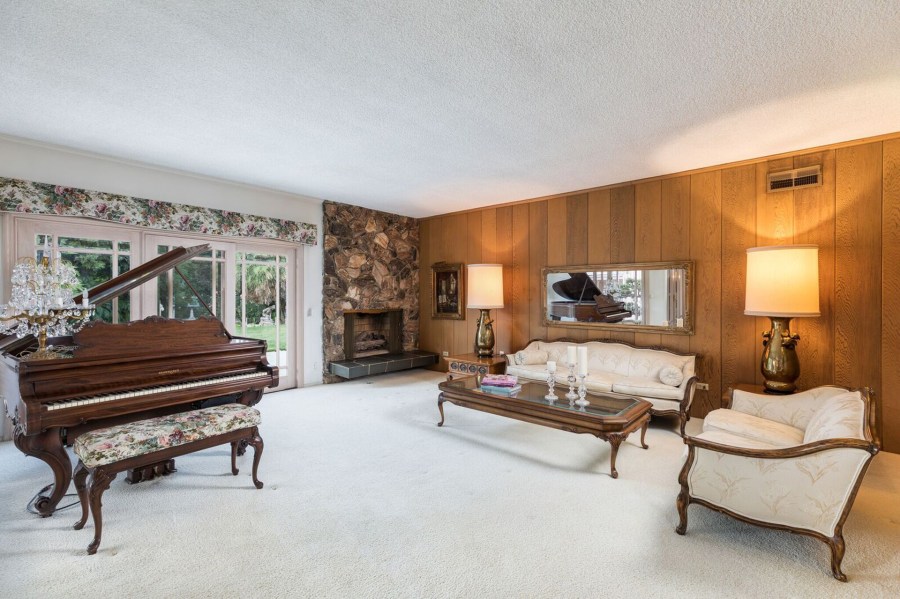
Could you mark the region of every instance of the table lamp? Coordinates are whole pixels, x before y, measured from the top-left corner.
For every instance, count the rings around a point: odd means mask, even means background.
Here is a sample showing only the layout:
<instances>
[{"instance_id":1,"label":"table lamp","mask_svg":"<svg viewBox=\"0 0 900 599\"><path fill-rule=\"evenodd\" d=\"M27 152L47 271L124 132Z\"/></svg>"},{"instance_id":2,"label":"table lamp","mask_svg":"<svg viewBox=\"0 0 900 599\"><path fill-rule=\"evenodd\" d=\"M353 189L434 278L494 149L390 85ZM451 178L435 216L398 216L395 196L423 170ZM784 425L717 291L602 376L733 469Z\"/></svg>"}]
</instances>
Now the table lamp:
<instances>
[{"instance_id":1,"label":"table lamp","mask_svg":"<svg viewBox=\"0 0 900 599\"><path fill-rule=\"evenodd\" d=\"M765 379L765 392L787 394L796 391L795 382L801 373L795 346L800 337L790 332L791 318L819 316L818 247L814 245L790 245L747 248L747 268L745 306L745 315L766 316L771 319L771 330L763 333L763 351L760 368Z\"/></svg>"},{"instance_id":2,"label":"table lamp","mask_svg":"<svg viewBox=\"0 0 900 599\"><path fill-rule=\"evenodd\" d=\"M469 264L467 268L467 308L481 310L478 319L475 340L475 353L480 357L492 357L495 341L490 314L490 309L504 307L503 294L503 269L501 264Z\"/></svg>"}]
</instances>

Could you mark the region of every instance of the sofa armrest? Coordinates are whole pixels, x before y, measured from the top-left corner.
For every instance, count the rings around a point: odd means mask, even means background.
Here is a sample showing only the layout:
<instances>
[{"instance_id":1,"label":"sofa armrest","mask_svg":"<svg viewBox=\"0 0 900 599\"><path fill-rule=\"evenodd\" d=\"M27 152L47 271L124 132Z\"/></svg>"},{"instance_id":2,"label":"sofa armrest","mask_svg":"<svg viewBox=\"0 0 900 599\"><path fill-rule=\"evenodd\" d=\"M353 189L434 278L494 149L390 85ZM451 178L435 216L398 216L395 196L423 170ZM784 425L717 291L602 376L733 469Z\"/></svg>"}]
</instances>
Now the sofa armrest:
<instances>
[{"instance_id":1,"label":"sofa armrest","mask_svg":"<svg viewBox=\"0 0 900 599\"><path fill-rule=\"evenodd\" d=\"M699 381L699 377L695 375L683 381L681 387L684 391L683 399L679 402L680 422L680 433L683 438L685 435L685 426L689 416L689 412L693 401L693 397L696 389L696 385Z\"/></svg>"}]
</instances>

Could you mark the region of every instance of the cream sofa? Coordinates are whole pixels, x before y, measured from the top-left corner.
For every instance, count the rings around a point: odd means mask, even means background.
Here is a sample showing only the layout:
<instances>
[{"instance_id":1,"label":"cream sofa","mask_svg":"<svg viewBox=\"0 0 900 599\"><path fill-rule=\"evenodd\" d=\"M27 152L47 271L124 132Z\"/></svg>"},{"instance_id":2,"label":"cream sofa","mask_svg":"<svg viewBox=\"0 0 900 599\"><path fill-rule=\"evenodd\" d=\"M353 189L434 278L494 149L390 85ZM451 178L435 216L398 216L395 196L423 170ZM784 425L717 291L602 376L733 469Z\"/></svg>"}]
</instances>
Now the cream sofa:
<instances>
[{"instance_id":1,"label":"cream sofa","mask_svg":"<svg viewBox=\"0 0 900 599\"><path fill-rule=\"evenodd\" d=\"M652 403L652 415L679 416L682 433L693 397L696 382L695 369L696 356L679 354L660 348L639 348L621 342L607 341L578 342L563 339L555 341L531 340L523 350L507 356L507 373L526 380L547 381L546 361L557 362L555 380L565 386L568 369L564 364L569 346L586 346L588 357L588 375L585 380L587 391L620 393L638 396Z\"/></svg>"},{"instance_id":2,"label":"cream sofa","mask_svg":"<svg viewBox=\"0 0 900 599\"><path fill-rule=\"evenodd\" d=\"M738 390L731 390L729 408L711 411L704 420L703 432L695 437L684 437L688 448L686 461L679 478L681 490L676 503L680 518L676 533L685 534L687 523L687 506L696 503L750 523L812 536L825 542L831 550L833 576L842 581L847 580L840 568L845 548L842 529L868 465L880 446L875 435L875 413L868 389L852 391L839 387L824 386L787 396L761 395Z\"/></svg>"}]
</instances>

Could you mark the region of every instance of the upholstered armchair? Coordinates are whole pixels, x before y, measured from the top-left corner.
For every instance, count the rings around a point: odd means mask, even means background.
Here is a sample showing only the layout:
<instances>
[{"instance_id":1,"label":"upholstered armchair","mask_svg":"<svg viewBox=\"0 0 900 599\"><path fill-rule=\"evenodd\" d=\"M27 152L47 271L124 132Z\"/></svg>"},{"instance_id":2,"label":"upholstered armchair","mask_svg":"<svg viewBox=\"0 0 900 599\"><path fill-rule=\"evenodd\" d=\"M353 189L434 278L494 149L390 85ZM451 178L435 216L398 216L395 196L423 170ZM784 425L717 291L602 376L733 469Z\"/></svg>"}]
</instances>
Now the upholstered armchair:
<instances>
[{"instance_id":1,"label":"upholstered armchair","mask_svg":"<svg viewBox=\"0 0 900 599\"><path fill-rule=\"evenodd\" d=\"M825 386L787 396L765 395L731 389L728 407L708 413L701 435L685 437L687 458L679 477L681 489L676 502L680 520L675 532L682 535L686 533L688 505L696 503L749 523L811 536L824 542L830 547L832 573L837 580L847 581L840 568L845 549L842 530L868 465L881 446L875 433L875 410L869 389L849 391L841 387Z\"/></svg>"}]
</instances>

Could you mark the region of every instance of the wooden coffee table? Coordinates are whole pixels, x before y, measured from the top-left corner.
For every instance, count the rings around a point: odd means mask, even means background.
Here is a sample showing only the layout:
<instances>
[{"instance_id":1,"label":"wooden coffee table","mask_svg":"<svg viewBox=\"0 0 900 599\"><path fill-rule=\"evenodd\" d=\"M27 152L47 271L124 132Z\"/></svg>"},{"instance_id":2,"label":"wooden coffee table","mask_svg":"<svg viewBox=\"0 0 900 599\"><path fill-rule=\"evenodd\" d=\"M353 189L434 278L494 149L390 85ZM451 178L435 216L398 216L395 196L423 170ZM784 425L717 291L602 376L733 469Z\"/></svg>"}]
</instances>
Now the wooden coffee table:
<instances>
[{"instance_id":1,"label":"wooden coffee table","mask_svg":"<svg viewBox=\"0 0 900 599\"><path fill-rule=\"evenodd\" d=\"M591 403L584 408L568 403L564 390L556 389L557 401L549 401L543 398L548 392L548 386L538 383L523 383L522 388L515 397L511 397L483 392L478 389L481 377L467 376L440 383L438 403L441 419L437 426L442 426L444 422L443 403L448 401L456 405L571 432L591 434L610 443L611 447L611 477L617 479L618 473L615 466L618 448L631 432L641 428L641 446L646 450L645 435L650 418L651 403L633 396L614 393L588 393L587 398Z\"/></svg>"}]
</instances>

